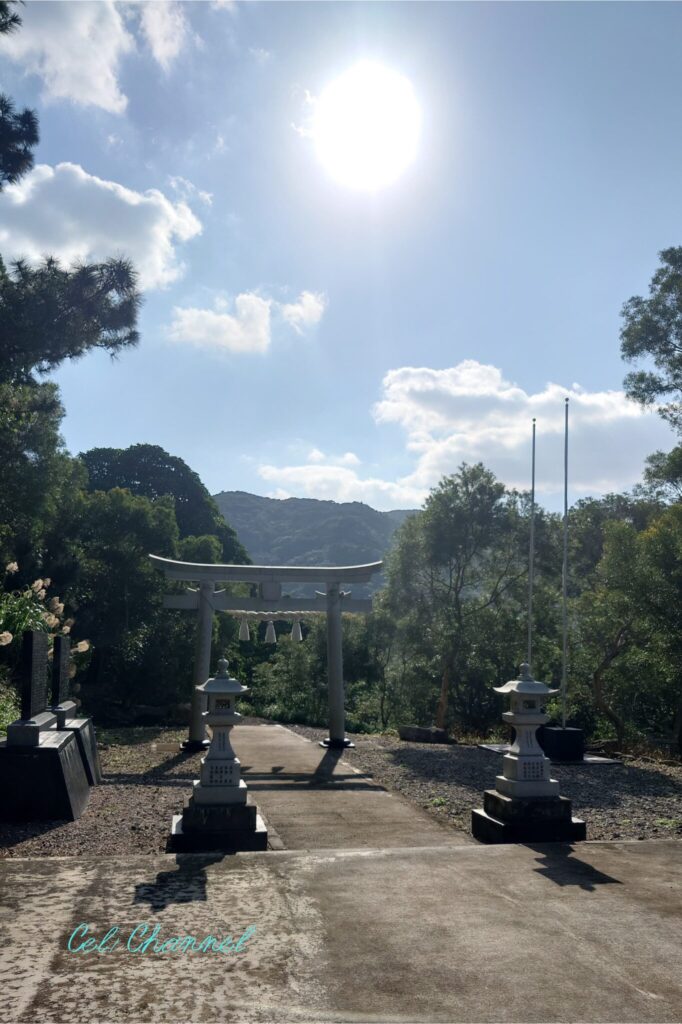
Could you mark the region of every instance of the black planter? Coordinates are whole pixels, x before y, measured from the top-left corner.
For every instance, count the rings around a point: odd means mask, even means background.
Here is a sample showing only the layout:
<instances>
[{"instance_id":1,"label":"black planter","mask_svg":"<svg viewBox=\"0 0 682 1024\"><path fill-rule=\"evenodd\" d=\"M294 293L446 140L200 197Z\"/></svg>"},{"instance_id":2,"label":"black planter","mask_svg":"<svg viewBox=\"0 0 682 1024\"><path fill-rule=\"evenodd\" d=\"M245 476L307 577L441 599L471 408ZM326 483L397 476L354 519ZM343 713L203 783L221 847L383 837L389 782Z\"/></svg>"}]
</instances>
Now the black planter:
<instances>
[{"instance_id":1,"label":"black planter","mask_svg":"<svg viewBox=\"0 0 682 1024\"><path fill-rule=\"evenodd\" d=\"M584 754L584 731L577 728L564 728L557 726L542 726L538 735L539 742L547 757L554 761L582 761Z\"/></svg>"},{"instance_id":2,"label":"black planter","mask_svg":"<svg viewBox=\"0 0 682 1024\"><path fill-rule=\"evenodd\" d=\"M582 761L584 754L584 734L583 730L575 728L543 725L538 728L537 735L538 742L547 757L554 761ZM514 743L516 732L512 726L511 731L511 743Z\"/></svg>"}]
</instances>

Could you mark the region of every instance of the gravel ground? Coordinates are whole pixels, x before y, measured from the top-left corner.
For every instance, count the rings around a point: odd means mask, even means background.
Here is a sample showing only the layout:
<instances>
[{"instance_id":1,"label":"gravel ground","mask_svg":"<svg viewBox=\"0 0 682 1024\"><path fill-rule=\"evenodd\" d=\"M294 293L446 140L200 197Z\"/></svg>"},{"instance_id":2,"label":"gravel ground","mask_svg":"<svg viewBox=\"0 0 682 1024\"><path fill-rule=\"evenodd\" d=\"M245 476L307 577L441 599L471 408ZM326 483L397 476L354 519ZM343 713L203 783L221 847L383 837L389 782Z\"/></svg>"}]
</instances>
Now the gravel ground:
<instances>
[{"instance_id":1,"label":"gravel ground","mask_svg":"<svg viewBox=\"0 0 682 1024\"><path fill-rule=\"evenodd\" d=\"M87 812L79 821L24 824L0 823L0 857L156 854L165 850L172 815L180 811L194 779L198 777L201 754L184 754L176 750L186 731L145 728L98 731L104 784L92 790ZM414 744L389 736L354 735L355 748L347 750L346 759L389 790L396 791L456 827L468 832L471 808L482 804L482 790L491 787L501 765L500 756L473 746ZM560 780L562 793L572 799L574 813L587 820L589 840L682 837L682 765L669 765L634 758L619 766L557 766L552 773ZM326 731L291 725L292 730L311 739L323 738Z\"/></svg>"},{"instance_id":2,"label":"gravel ground","mask_svg":"<svg viewBox=\"0 0 682 1024\"><path fill-rule=\"evenodd\" d=\"M552 776L560 781L561 794L572 799L574 815L587 821L588 840L682 838L682 763L673 765L633 758L614 765L552 766ZM356 748L345 751L347 760L390 790L397 791L443 820L469 833L472 807L482 806L482 790L494 787L494 775L501 773L501 756L475 746L408 743L389 735L352 735ZM319 739L328 734L325 730L293 725L291 729L311 739Z\"/></svg>"}]
</instances>

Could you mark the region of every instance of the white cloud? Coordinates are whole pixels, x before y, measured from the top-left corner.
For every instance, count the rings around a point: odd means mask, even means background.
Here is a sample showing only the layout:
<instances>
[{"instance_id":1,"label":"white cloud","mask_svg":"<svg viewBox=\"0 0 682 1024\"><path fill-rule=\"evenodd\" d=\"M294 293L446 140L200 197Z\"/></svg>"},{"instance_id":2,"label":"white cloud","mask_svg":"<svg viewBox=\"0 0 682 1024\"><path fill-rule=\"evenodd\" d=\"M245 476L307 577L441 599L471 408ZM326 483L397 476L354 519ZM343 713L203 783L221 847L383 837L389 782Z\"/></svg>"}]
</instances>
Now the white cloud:
<instances>
[{"instance_id":1,"label":"white cloud","mask_svg":"<svg viewBox=\"0 0 682 1024\"><path fill-rule=\"evenodd\" d=\"M206 309L174 307L173 321L169 329L169 337L176 342L188 342L204 348L219 349L238 353L267 351L271 342L271 325L270 300L262 298L254 293L242 293L235 298L235 314Z\"/></svg>"},{"instance_id":2,"label":"white cloud","mask_svg":"<svg viewBox=\"0 0 682 1024\"><path fill-rule=\"evenodd\" d=\"M212 194L196 187L192 182L185 178L180 176L169 176L168 180L171 187L179 196L183 200L188 203L194 200L198 200L206 205L212 205L213 198Z\"/></svg>"},{"instance_id":3,"label":"white cloud","mask_svg":"<svg viewBox=\"0 0 682 1024\"><path fill-rule=\"evenodd\" d=\"M142 288L161 288L177 279L184 269L176 254L176 245L201 233L201 224L185 203L172 201L156 188L139 192L89 174L77 164L62 163L54 167L39 164L20 183L6 188L0 195L0 250L7 259L25 257L34 262L48 253L66 262L101 259L114 255L124 255L130 258L138 270Z\"/></svg>"},{"instance_id":4,"label":"white cloud","mask_svg":"<svg viewBox=\"0 0 682 1024\"><path fill-rule=\"evenodd\" d=\"M249 53L259 66L263 66L269 62L272 56L272 53L266 49L255 47L249 48Z\"/></svg>"},{"instance_id":5,"label":"white cloud","mask_svg":"<svg viewBox=\"0 0 682 1024\"><path fill-rule=\"evenodd\" d=\"M262 479L279 486L268 495L272 497L282 497L301 496L340 501L362 501L376 508L414 507L421 502L422 496L419 490L375 477L359 478L356 472L346 466L313 464L283 467L264 464L258 467L258 472Z\"/></svg>"},{"instance_id":6,"label":"white cloud","mask_svg":"<svg viewBox=\"0 0 682 1024\"><path fill-rule=\"evenodd\" d=\"M169 328L169 337L174 341L195 344L205 348L222 350L237 353L264 352L269 349L271 342L271 323L273 311L280 310L283 317L299 334L303 333L303 327L309 327L319 322L325 308L323 298L308 292L302 292L297 303L289 305L283 305L274 300L252 292L239 294L234 301L235 313L228 312L231 303L221 294L214 298L212 309L174 307L173 320ZM355 458L351 452L342 458Z\"/></svg>"},{"instance_id":7,"label":"white cloud","mask_svg":"<svg viewBox=\"0 0 682 1024\"><path fill-rule=\"evenodd\" d=\"M531 417L537 418L537 492L556 507L563 485L564 399L569 397L569 486L574 497L628 489L640 479L645 455L674 441L672 433L654 412L643 411L618 390L588 391L576 383L567 388L550 382L534 394L505 379L498 368L469 359L445 370L409 367L392 370L383 378L383 395L372 411L377 424L397 423L404 430L407 453L415 460L413 470L395 480L359 476L351 459L344 463L324 455L318 448L312 450L305 465L259 466L262 478L293 494L344 501L361 500L379 508L417 507L442 476L454 473L462 462L482 462L510 487L529 488Z\"/></svg>"},{"instance_id":8,"label":"white cloud","mask_svg":"<svg viewBox=\"0 0 682 1024\"><path fill-rule=\"evenodd\" d=\"M295 303L283 304L280 307L283 318L299 333L303 333L304 329L317 325L321 319L326 308L326 300L324 295L307 291L303 291Z\"/></svg>"},{"instance_id":9,"label":"white cloud","mask_svg":"<svg viewBox=\"0 0 682 1024\"><path fill-rule=\"evenodd\" d=\"M181 51L190 35L189 26L181 5L173 0L146 0L138 6L141 29L155 59L164 71L168 71L172 63Z\"/></svg>"},{"instance_id":10,"label":"white cloud","mask_svg":"<svg viewBox=\"0 0 682 1024\"><path fill-rule=\"evenodd\" d=\"M356 454L349 451L339 456L329 456L317 448L313 448L308 454L307 459L307 463L320 464L324 463L328 465L339 466L352 466L360 464L360 460Z\"/></svg>"},{"instance_id":11,"label":"white cloud","mask_svg":"<svg viewBox=\"0 0 682 1024\"><path fill-rule=\"evenodd\" d=\"M120 11L112 0L84 1L77 3L33 2L21 9L22 27L18 32L0 37L0 52L23 66L26 72L40 76L44 85L43 96L45 100L66 99L83 106L95 106L119 115L126 109L127 99L120 89L117 76L121 58L134 49L134 39L126 28Z\"/></svg>"},{"instance_id":12,"label":"white cloud","mask_svg":"<svg viewBox=\"0 0 682 1024\"><path fill-rule=\"evenodd\" d=\"M238 10L237 0L211 0L211 8L215 10L226 10L231 14L236 15Z\"/></svg>"}]
</instances>

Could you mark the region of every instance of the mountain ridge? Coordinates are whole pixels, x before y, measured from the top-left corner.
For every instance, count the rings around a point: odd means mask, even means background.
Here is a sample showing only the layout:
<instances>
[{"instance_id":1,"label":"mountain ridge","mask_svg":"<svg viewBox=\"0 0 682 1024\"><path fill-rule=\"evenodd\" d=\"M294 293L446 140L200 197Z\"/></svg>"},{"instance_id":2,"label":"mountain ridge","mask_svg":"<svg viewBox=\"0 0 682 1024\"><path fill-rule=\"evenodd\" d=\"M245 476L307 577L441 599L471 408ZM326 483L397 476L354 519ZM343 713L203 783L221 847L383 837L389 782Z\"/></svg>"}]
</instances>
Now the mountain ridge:
<instances>
[{"instance_id":1,"label":"mountain ridge","mask_svg":"<svg viewBox=\"0 0 682 1024\"><path fill-rule=\"evenodd\" d=\"M383 560L390 547L395 531L407 517L418 510L400 509L381 512L362 502L346 502L309 498L271 498L238 491L221 491L213 496L221 512L233 528L255 564L268 565L357 565ZM383 578L376 577L372 584L353 589L359 595L376 591L383 583Z\"/></svg>"}]
</instances>

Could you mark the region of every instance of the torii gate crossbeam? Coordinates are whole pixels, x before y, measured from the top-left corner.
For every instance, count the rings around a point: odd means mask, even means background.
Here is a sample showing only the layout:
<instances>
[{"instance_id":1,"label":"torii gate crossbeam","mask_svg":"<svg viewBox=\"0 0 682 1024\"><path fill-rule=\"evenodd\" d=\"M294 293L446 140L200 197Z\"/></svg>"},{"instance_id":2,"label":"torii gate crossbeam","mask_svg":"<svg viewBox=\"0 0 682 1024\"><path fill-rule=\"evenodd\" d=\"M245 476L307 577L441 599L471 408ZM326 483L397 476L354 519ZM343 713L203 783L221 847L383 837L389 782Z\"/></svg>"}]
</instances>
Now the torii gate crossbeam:
<instances>
[{"instance_id":1,"label":"torii gate crossbeam","mask_svg":"<svg viewBox=\"0 0 682 1024\"><path fill-rule=\"evenodd\" d=\"M208 745L203 717L203 699L195 687L204 683L210 674L211 644L213 613L220 610L278 612L326 611L329 714L329 736L321 745L337 748L351 745L345 734L345 714L341 611L368 613L372 610L372 600L354 598L341 590L341 584L366 583L382 568L382 561L365 565L325 567L289 566L218 565L183 562L150 555L153 565L163 570L168 579L199 583L198 590L188 588L184 594L169 595L163 599L166 608L197 609L197 635L193 682L191 721L188 740L184 745L185 749L199 749ZM282 584L286 582L325 584L325 592L305 599L282 596ZM259 585L259 598L238 597L215 589L217 583L245 582Z\"/></svg>"}]
</instances>

